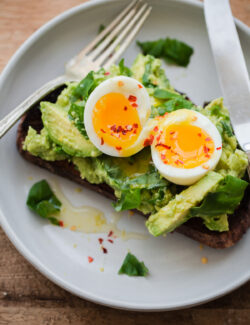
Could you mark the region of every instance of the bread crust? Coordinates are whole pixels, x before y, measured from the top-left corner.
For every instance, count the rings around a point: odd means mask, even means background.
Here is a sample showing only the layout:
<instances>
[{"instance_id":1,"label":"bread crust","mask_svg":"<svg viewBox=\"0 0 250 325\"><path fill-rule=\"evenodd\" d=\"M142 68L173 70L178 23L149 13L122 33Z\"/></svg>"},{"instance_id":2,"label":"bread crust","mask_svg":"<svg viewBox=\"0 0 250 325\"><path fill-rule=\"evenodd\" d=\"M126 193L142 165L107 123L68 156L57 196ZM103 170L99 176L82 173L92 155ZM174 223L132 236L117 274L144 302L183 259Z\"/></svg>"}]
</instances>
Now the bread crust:
<instances>
[{"instance_id":1,"label":"bread crust","mask_svg":"<svg viewBox=\"0 0 250 325\"><path fill-rule=\"evenodd\" d=\"M226 232L217 232L208 230L202 223L201 218L193 218L176 229L175 231L185 235L205 245L215 248L227 248L232 246L240 240L250 226L250 190L248 186L243 199L240 205L237 209L234 214L229 216L229 226L230 230ZM67 160L50 162L34 156L28 152L23 150L22 144L27 134L29 126L32 126L35 130L40 131L43 126L38 103L26 113L22 118L18 127L16 144L17 142L17 148L22 157L29 162L48 170L53 173L69 179L108 198L112 200L116 200L113 189L106 184L92 184L80 177L80 173L75 168L73 164ZM50 95L45 99L55 103L57 97L61 90L60 88L57 91ZM139 210L135 212L142 214Z\"/></svg>"}]
</instances>

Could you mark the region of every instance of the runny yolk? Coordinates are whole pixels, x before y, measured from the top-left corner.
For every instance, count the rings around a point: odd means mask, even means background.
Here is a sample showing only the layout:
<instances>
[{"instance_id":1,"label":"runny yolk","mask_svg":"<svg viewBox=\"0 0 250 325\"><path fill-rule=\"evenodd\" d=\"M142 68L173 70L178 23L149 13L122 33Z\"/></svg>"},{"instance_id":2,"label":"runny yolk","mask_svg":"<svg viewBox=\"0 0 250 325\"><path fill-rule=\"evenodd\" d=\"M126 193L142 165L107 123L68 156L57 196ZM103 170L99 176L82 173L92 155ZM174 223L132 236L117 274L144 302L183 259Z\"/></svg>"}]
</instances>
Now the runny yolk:
<instances>
[{"instance_id":1,"label":"runny yolk","mask_svg":"<svg viewBox=\"0 0 250 325\"><path fill-rule=\"evenodd\" d=\"M193 168L199 166L203 164L209 160L214 151L214 143L212 139L202 128L186 123L179 124L175 124L168 127L158 138L156 146L160 154L162 161L166 164L179 168L184 168L188 169Z\"/></svg>"},{"instance_id":2,"label":"runny yolk","mask_svg":"<svg viewBox=\"0 0 250 325\"><path fill-rule=\"evenodd\" d=\"M138 117L137 105L135 105L135 101L131 101L122 94L120 93L108 93L100 98L97 102L93 111L92 119L95 132L100 138L101 144L107 144L115 148L119 151L129 148L137 139L141 131L141 126L139 116Z\"/></svg>"}]
</instances>

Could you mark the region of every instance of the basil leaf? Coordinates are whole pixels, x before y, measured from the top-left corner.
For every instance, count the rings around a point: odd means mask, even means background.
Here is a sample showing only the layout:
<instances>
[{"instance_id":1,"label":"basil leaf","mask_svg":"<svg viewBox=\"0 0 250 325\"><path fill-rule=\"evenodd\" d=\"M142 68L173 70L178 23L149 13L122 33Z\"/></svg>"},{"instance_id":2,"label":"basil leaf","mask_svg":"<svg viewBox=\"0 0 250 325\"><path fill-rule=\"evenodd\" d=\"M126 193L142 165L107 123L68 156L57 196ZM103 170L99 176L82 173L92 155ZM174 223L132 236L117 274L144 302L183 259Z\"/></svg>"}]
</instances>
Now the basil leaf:
<instances>
[{"instance_id":1,"label":"basil leaf","mask_svg":"<svg viewBox=\"0 0 250 325\"><path fill-rule=\"evenodd\" d=\"M74 121L74 124L80 132L85 138L85 139L89 139L86 131L85 126L83 121L84 117L85 102L81 102L77 104L72 102L69 110L68 113L69 118Z\"/></svg>"},{"instance_id":2,"label":"basil leaf","mask_svg":"<svg viewBox=\"0 0 250 325\"><path fill-rule=\"evenodd\" d=\"M59 221L55 218L52 216L59 212L61 208L61 203L56 196L55 196L46 180L41 180L33 185L30 190L28 196L26 203L28 207L42 217L45 218L49 219L53 224L55 224L59 225Z\"/></svg>"},{"instance_id":3,"label":"basil leaf","mask_svg":"<svg viewBox=\"0 0 250 325\"><path fill-rule=\"evenodd\" d=\"M72 93L71 102L74 102L79 99L83 99L82 100L87 98L93 88L93 87L95 83L94 78L94 72L92 71L90 72L89 72L87 76L79 82L75 89L72 90Z\"/></svg>"},{"instance_id":4,"label":"basil leaf","mask_svg":"<svg viewBox=\"0 0 250 325\"><path fill-rule=\"evenodd\" d=\"M190 58L194 51L192 47L181 41L174 39L166 38L165 40L161 39L154 41L141 42L137 41L137 44L141 49L144 55L148 54L154 56L158 58L163 58L168 61L170 61L178 65L186 67L189 64Z\"/></svg>"},{"instance_id":5,"label":"basil leaf","mask_svg":"<svg viewBox=\"0 0 250 325\"><path fill-rule=\"evenodd\" d=\"M127 67L124 65L124 57L119 63L118 65L120 70L120 74L123 75L130 77L132 75L132 71Z\"/></svg>"},{"instance_id":6,"label":"basil leaf","mask_svg":"<svg viewBox=\"0 0 250 325\"><path fill-rule=\"evenodd\" d=\"M207 217L208 216L214 217L219 216L225 214L232 214L237 206L239 205L244 195L244 192L249 183L236 177L230 176L232 175L227 175L222 182L218 187L215 192L212 192L208 194L199 207L194 207L190 210L191 216Z\"/></svg>"},{"instance_id":7,"label":"basil leaf","mask_svg":"<svg viewBox=\"0 0 250 325\"><path fill-rule=\"evenodd\" d=\"M120 199L115 203L113 203L113 205L116 211L130 210L133 209L137 208L141 203L141 189L139 188L132 189L128 188L122 190L122 194Z\"/></svg>"},{"instance_id":8,"label":"basil leaf","mask_svg":"<svg viewBox=\"0 0 250 325\"><path fill-rule=\"evenodd\" d=\"M119 274L125 274L129 276L145 276L147 275L149 271L148 269L142 261L141 262L133 255L134 254L128 253L125 258L121 267L118 273Z\"/></svg>"}]
</instances>

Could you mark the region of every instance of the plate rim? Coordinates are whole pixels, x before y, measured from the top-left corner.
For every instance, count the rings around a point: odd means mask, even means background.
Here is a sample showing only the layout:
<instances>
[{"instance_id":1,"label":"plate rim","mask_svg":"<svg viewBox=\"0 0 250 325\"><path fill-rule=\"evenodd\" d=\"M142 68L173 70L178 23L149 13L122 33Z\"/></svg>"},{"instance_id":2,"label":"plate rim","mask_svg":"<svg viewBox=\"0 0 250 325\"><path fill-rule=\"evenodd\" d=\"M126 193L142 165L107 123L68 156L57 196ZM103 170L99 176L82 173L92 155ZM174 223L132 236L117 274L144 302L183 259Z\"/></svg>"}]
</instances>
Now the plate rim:
<instances>
[{"instance_id":1,"label":"plate rim","mask_svg":"<svg viewBox=\"0 0 250 325\"><path fill-rule=\"evenodd\" d=\"M221 297L236 289L245 283L250 279L250 271L246 272L246 274L239 279L236 279L231 285L227 285L223 290L214 291L213 294L207 295L204 294L202 298L187 299L187 303L175 304L167 304L167 305L156 303L124 303L118 302L114 299L98 297L98 295L83 290L79 290L75 285L70 284L52 271L33 254L30 251L22 242L8 223L8 220L5 216L0 206L0 224L5 233L20 254L37 270L54 283L72 294L89 301L113 308L137 311L166 311L183 309L199 305ZM22 44L12 56L2 71L0 78L0 88L1 88L6 79L21 56L43 35L50 29L54 27L61 22L79 12L107 3L114 2L119 0L92 0L69 9L58 15L47 22L38 29L26 40ZM203 8L203 4L197 0L163 0L166 2L171 2L178 3L178 5L185 4L199 8ZM238 28L244 31L250 38L250 29L247 25L236 18L234 18Z\"/></svg>"}]
</instances>

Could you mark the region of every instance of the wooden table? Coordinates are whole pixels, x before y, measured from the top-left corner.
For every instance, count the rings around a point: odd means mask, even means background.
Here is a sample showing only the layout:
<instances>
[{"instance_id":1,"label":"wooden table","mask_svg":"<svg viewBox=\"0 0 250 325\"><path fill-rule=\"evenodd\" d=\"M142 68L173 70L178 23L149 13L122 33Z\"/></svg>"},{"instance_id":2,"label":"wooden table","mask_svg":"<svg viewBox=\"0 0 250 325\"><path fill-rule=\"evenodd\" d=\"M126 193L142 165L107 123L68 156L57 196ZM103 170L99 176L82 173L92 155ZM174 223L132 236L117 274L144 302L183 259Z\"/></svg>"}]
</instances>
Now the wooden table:
<instances>
[{"instance_id":1,"label":"wooden table","mask_svg":"<svg viewBox=\"0 0 250 325\"><path fill-rule=\"evenodd\" d=\"M76 297L53 284L31 266L16 250L1 229L0 232L0 324L29 324L75 324L85 324L92 325L107 324L111 325L116 324L165 324L169 325L194 324L201 325L212 324L250 324L250 282L234 292L222 298L204 305L180 311L156 313L140 313L116 310L94 304ZM0 71L23 41L48 20L67 9L85 1L79 0L0 0ZM250 26L250 0L231 0L234 15Z\"/></svg>"}]
</instances>

